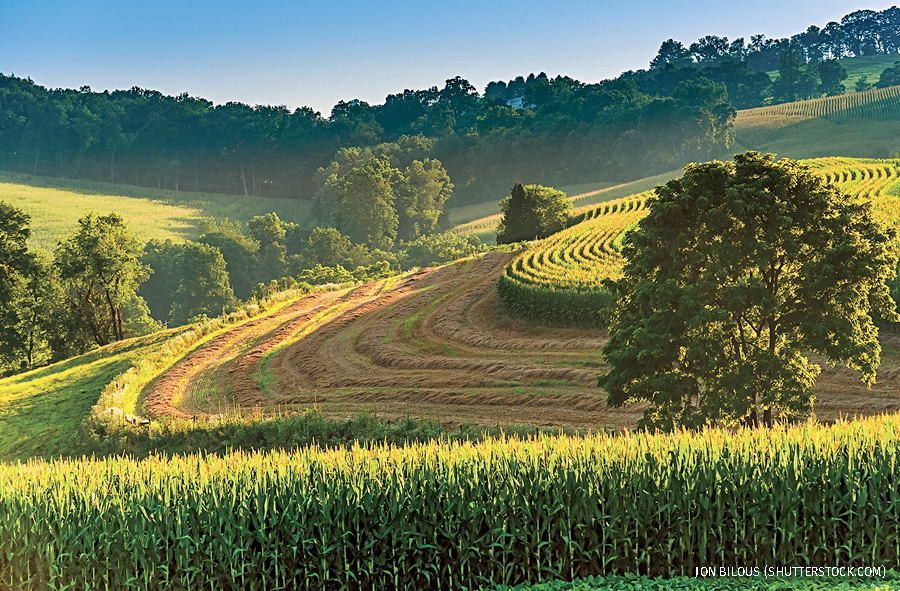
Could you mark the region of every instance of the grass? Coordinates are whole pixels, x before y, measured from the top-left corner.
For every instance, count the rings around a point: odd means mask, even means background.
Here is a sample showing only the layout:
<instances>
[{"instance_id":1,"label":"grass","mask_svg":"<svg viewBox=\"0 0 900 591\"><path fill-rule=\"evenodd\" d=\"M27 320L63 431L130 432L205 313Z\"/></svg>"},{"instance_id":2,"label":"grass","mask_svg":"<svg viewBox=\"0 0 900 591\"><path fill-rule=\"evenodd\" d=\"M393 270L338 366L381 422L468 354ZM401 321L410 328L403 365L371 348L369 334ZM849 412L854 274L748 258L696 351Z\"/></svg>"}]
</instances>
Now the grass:
<instances>
[{"instance_id":1,"label":"grass","mask_svg":"<svg viewBox=\"0 0 900 591\"><path fill-rule=\"evenodd\" d=\"M873 85L877 83L884 69L893 66L895 62L900 61L900 55L896 54L890 54L886 55L878 55L861 57L847 58L838 60L847 70L848 74L848 78L843 81L847 93L853 93L857 82L861 77L865 76L868 83Z\"/></svg>"},{"instance_id":2,"label":"grass","mask_svg":"<svg viewBox=\"0 0 900 591\"><path fill-rule=\"evenodd\" d=\"M310 221L310 204L306 201L162 190L81 180L67 180L4 172L0 172L0 200L21 209L31 216L29 247L53 250L57 238L65 238L77 228L78 218L93 211L104 215L112 211L121 214L141 243L153 238L179 242L196 237L198 221L204 218L228 219L247 223L253 216L276 212L282 220L304 224Z\"/></svg>"},{"instance_id":3,"label":"grass","mask_svg":"<svg viewBox=\"0 0 900 591\"><path fill-rule=\"evenodd\" d=\"M73 437L78 431L81 422L95 404L106 385L173 334L172 330L115 343L93 351L85 355L0 380L0 459L10 460L36 456L49 456L67 453Z\"/></svg>"}]
</instances>

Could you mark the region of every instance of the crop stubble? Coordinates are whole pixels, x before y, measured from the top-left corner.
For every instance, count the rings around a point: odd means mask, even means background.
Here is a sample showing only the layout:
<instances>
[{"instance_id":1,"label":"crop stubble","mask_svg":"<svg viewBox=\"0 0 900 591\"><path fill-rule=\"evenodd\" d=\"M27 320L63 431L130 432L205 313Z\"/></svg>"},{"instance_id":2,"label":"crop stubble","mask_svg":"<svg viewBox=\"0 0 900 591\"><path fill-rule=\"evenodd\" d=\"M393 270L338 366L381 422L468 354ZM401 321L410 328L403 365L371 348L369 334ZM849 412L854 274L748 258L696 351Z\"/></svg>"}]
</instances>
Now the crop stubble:
<instances>
[{"instance_id":1,"label":"crop stubble","mask_svg":"<svg viewBox=\"0 0 900 591\"><path fill-rule=\"evenodd\" d=\"M498 307L495 288L498 277L513 255L490 253L480 258L441 267L424 269L390 284L374 281L352 290L319 293L300 299L276 313L253 320L224 333L188 357L147 388L146 409L151 416L214 414L220 410L186 395L204 373L219 367L218 398L227 392L228 408L248 408L290 404L319 408L327 415L340 418L371 410L382 418L427 418L451 426L466 422L483 425L532 424L542 426L633 427L645 406L609 409L595 379L602 370L599 351L606 340L604 330L543 327L508 318ZM818 417L832 420L839 415L874 414L900 410L900 370L894 357L888 356L876 386L867 391L853 370L825 367L816 385ZM265 355L273 355L266 367L272 391L267 393L259 384L260 363Z\"/></svg>"}]
</instances>

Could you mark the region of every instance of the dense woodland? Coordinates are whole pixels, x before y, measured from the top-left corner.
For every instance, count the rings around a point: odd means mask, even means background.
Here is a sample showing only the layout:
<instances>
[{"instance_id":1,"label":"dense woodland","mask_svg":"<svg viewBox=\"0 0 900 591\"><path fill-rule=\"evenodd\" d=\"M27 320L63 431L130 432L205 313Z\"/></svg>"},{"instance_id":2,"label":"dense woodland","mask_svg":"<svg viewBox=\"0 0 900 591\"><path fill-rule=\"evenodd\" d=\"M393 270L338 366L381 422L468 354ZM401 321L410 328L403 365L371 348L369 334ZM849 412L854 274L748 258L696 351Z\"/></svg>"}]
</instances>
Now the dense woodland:
<instances>
[{"instance_id":1,"label":"dense woodland","mask_svg":"<svg viewBox=\"0 0 900 591\"><path fill-rule=\"evenodd\" d=\"M857 11L822 28L814 26L788 39L767 39L763 34L734 40L711 35L687 45L669 38L646 70L627 72L615 79L589 84L563 76L533 75L489 83L482 94L464 78L451 78L441 89L408 90L387 96L381 106L354 99L337 103L327 118L306 106L292 111L282 106L252 106L236 103L214 106L210 101L185 94L173 97L142 88L98 93L89 89L47 89L26 78L0 75L0 168L60 177L83 178L173 189L312 199L327 179L319 173L341 148L370 147L418 135L426 145L421 157L440 161L456 186L456 204L500 199L514 181L552 185L598 180L627 180L665 170L718 153L728 145L731 110L842 92L845 73L836 58L897 53L900 48L900 8ZM897 68L887 71L882 84L896 83Z\"/></svg>"}]
</instances>

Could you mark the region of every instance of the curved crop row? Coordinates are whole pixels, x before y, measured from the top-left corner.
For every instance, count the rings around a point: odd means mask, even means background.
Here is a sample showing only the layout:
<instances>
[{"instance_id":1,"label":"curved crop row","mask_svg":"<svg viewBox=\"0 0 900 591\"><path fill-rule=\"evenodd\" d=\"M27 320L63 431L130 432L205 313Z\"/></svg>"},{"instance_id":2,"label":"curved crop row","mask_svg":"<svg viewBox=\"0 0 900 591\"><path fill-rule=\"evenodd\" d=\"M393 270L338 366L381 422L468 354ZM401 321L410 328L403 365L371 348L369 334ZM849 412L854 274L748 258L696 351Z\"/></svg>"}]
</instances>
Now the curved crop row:
<instances>
[{"instance_id":1,"label":"curved crop row","mask_svg":"<svg viewBox=\"0 0 900 591\"><path fill-rule=\"evenodd\" d=\"M498 295L504 306L516 315L549 322L587 326L599 326L603 324L599 311L612 302L611 294L600 285L603 279L620 276L622 263L616 238L645 215L648 192L604 204L576 218L580 223L549 238L522 255L505 268L498 282Z\"/></svg>"},{"instance_id":2,"label":"curved crop row","mask_svg":"<svg viewBox=\"0 0 900 591\"><path fill-rule=\"evenodd\" d=\"M498 284L498 294L501 302L514 314L533 320L582 326L601 326L604 322L600 314L611 302L612 296L602 286L603 279L615 279L620 276L623 262L619 254L624 232L633 227L647 214L648 192L601 205L574 218L571 228L550 237L522 254L505 268ZM877 219L891 226L900 227L900 163L893 160L838 158L823 158L804 162L828 181L860 199L870 201ZM895 89L900 97L900 86Z\"/></svg>"},{"instance_id":3,"label":"curved crop row","mask_svg":"<svg viewBox=\"0 0 900 591\"><path fill-rule=\"evenodd\" d=\"M894 120L900 117L900 85L881 89L877 89L837 96L820 98L743 110L738 113L736 124L743 127L766 123L775 119L784 119L796 121L817 118L823 118L838 123L851 123L866 120Z\"/></svg>"}]
</instances>

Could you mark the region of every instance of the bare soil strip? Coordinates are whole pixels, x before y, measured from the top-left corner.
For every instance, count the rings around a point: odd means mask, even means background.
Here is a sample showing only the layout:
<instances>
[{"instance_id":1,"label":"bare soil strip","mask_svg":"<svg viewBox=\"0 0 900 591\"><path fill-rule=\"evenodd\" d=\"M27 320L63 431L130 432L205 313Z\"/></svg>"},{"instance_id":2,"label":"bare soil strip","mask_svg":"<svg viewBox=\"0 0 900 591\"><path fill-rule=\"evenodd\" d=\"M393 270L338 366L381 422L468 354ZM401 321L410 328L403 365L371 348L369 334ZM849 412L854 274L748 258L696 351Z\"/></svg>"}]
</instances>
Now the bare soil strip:
<instances>
[{"instance_id":1,"label":"bare soil strip","mask_svg":"<svg viewBox=\"0 0 900 591\"><path fill-rule=\"evenodd\" d=\"M147 388L145 400L148 414L184 416L219 413L214 400L226 399L228 408L268 407L285 404L317 407L331 417L349 417L364 411L386 418L425 418L448 424L568 426L594 428L633 428L645 407L637 404L624 409L610 409L595 380L603 370L600 349L606 341L605 331L543 327L510 318L498 306L495 287L501 270L513 255L490 253L480 258L421 271L391 282L373 282L349 291L319 293L299 300L276 313L259 318L224 333L188 357ZM900 411L900 335L884 338L888 351L877 385L868 391L851 369L825 367L817 383L816 415L823 419ZM192 386L206 379L206 397L191 396ZM208 393L211 371L218 377L215 395Z\"/></svg>"}]
</instances>

